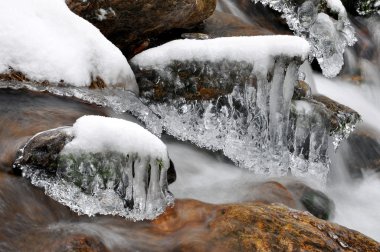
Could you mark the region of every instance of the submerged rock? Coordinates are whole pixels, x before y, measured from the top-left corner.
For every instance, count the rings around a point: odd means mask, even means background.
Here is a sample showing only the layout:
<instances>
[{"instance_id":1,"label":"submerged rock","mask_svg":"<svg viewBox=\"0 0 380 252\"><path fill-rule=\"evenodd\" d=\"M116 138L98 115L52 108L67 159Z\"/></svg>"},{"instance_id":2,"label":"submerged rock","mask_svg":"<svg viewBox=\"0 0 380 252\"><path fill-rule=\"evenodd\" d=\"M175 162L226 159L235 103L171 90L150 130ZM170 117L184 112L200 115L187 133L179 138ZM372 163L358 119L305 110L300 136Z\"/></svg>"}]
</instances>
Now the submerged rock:
<instances>
[{"instance_id":1,"label":"submerged rock","mask_svg":"<svg viewBox=\"0 0 380 252\"><path fill-rule=\"evenodd\" d=\"M364 128L360 128L350 135L347 140L343 147L339 150L345 156L344 162L348 170L350 176L355 179L358 178L363 178L365 173L369 174L374 173L380 173L380 139L376 136L377 132L369 129Z\"/></svg>"},{"instance_id":2,"label":"submerged rock","mask_svg":"<svg viewBox=\"0 0 380 252\"><path fill-rule=\"evenodd\" d=\"M165 209L166 205L171 203L172 197L168 189L167 173L170 168L170 181L175 181L175 174L174 167L168 157L166 146L156 137L136 124L119 119L91 116L86 116L77 120L73 127L63 127L43 132L32 137L20 151L14 165L14 169L30 179L34 185L44 188L48 195L79 213L91 215L98 214L112 214L137 219L154 218Z\"/></svg>"},{"instance_id":3,"label":"submerged rock","mask_svg":"<svg viewBox=\"0 0 380 252\"><path fill-rule=\"evenodd\" d=\"M114 0L104 1L98 0L92 1L66 0L67 5L73 12L87 20L97 27L105 36L126 54L129 55L146 40L163 32L176 28L189 28L204 20L212 14L216 5L216 0L167 0L163 2L154 0L126 1L120 1Z\"/></svg>"},{"instance_id":4,"label":"submerged rock","mask_svg":"<svg viewBox=\"0 0 380 252\"><path fill-rule=\"evenodd\" d=\"M286 188L290 190L300 204L302 204L301 210L306 210L318 218L326 220L332 219L335 213L335 204L327 195L320 191L314 189L301 182L296 182L294 183L287 183Z\"/></svg>"},{"instance_id":5,"label":"submerged rock","mask_svg":"<svg viewBox=\"0 0 380 252\"><path fill-rule=\"evenodd\" d=\"M285 205L291 208L296 208L297 206L296 201L292 194L285 186L278 182L274 181L270 181L254 186L249 192L242 200L245 201L251 201L267 203L280 203Z\"/></svg>"}]
</instances>

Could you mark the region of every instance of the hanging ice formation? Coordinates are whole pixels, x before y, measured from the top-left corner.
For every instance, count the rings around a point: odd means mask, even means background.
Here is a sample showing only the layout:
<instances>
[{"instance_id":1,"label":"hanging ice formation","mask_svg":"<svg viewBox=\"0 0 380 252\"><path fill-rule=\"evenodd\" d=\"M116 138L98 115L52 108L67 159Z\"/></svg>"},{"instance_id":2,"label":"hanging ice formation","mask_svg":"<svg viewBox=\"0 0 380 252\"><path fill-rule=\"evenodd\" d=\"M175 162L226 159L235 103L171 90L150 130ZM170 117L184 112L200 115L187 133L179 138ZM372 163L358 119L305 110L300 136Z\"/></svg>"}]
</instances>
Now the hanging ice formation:
<instances>
[{"instance_id":1,"label":"hanging ice formation","mask_svg":"<svg viewBox=\"0 0 380 252\"><path fill-rule=\"evenodd\" d=\"M46 194L61 203L70 207L73 211L91 216L97 214L107 214L118 215L136 220L151 219L164 211L167 205L173 203L173 197L168 190L167 173L170 162L165 144L159 139L146 130L134 123L119 119L94 116L83 116L71 127L65 127L51 130L40 133L31 138L20 151L14 165L14 169L22 172L23 176L29 178L34 185L45 189Z\"/></svg>"},{"instance_id":2,"label":"hanging ice formation","mask_svg":"<svg viewBox=\"0 0 380 252\"><path fill-rule=\"evenodd\" d=\"M354 29L351 25L344 7L340 0L306 0L301 1L285 0L251 0L256 3L260 2L265 5L269 5L273 9L280 12L291 30L293 30L295 35L302 37L310 42L312 55L317 59L325 76L330 77L336 76L340 71L344 63L343 54L346 47L354 45L357 40L354 33Z\"/></svg>"},{"instance_id":3,"label":"hanging ice formation","mask_svg":"<svg viewBox=\"0 0 380 252\"><path fill-rule=\"evenodd\" d=\"M300 82L298 68L308 58L309 44L304 39L293 36L263 36L261 37L221 38L209 40L178 40L146 51L136 56L131 61L140 89L140 93L151 110L160 117L167 133L183 140L189 140L198 145L215 151L220 150L238 165L249 169L259 174L281 176L290 173L300 176L309 176L324 184L328 171L327 147L334 139L338 140L346 129L350 130L359 118L356 113L343 113L328 109L324 103L303 96L300 101L292 101L295 87ZM334 114L337 127L333 129L331 121Z\"/></svg>"}]
</instances>

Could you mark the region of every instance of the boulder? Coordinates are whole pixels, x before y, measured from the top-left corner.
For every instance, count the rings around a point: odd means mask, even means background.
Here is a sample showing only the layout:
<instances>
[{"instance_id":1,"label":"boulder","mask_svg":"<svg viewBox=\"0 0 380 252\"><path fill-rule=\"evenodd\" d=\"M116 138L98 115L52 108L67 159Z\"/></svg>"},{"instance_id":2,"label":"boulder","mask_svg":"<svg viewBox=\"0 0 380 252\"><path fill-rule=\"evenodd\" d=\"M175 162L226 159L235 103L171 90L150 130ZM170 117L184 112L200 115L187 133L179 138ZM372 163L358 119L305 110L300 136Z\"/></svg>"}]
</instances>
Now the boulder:
<instances>
[{"instance_id":1,"label":"boulder","mask_svg":"<svg viewBox=\"0 0 380 252\"><path fill-rule=\"evenodd\" d=\"M173 208L169 209L152 223L152 233L171 235L178 242L166 248L170 250L215 251L379 251L380 244L356 231L351 230L336 224L319 219L306 212L290 209L281 204L247 203L220 205L212 205L192 200L178 200ZM185 231L190 226L192 226L192 230L197 231L189 235Z\"/></svg>"},{"instance_id":2,"label":"boulder","mask_svg":"<svg viewBox=\"0 0 380 252\"><path fill-rule=\"evenodd\" d=\"M66 0L67 5L73 12L87 20L97 27L107 38L123 51L125 55L134 55L133 50L140 50L139 47L144 47L149 44L148 40L161 33L176 28L189 28L201 22L212 14L216 5L216 0L169 0L165 1L145 0L136 1L128 0L96 0L92 1L70 0Z\"/></svg>"}]
</instances>

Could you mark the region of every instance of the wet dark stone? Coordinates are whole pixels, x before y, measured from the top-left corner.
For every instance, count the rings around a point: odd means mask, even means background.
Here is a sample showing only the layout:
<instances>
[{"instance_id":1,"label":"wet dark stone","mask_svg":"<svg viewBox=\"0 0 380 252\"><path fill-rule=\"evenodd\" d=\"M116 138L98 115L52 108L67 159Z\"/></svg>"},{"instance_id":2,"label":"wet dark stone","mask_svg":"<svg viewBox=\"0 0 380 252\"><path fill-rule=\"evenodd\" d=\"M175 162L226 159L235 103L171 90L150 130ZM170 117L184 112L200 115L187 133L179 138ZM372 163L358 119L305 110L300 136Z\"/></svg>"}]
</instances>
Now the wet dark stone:
<instances>
[{"instance_id":1,"label":"wet dark stone","mask_svg":"<svg viewBox=\"0 0 380 252\"><path fill-rule=\"evenodd\" d=\"M90 1L72 0L66 0L67 5L72 11L90 22L94 25L112 42L123 51L125 55L133 56L138 48L147 40L154 39L154 37L164 32L177 28L190 28L201 22L212 14L216 6L216 0L167 0L163 1L149 0L141 0L137 1L133 0L94 0Z\"/></svg>"},{"instance_id":2,"label":"wet dark stone","mask_svg":"<svg viewBox=\"0 0 380 252\"><path fill-rule=\"evenodd\" d=\"M327 195L320 191L312 188L300 182L294 182L296 183L291 183L286 186L293 194L297 200L301 203L303 208L318 218L325 220L329 220L334 216L335 210L335 204Z\"/></svg>"},{"instance_id":3,"label":"wet dark stone","mask_svg":"<svg viewBox=\"0 0 380 252\"><path fill-rule=\"evenodd\" d=\"M346 159L344 160L347 166L348 171L351 177L355 179L358 178L363 178L363 171L371 172L380 173L380 142L377 138L375 133L368 129L359 129L351 134L347 140L347 144L344 145L341 151L343 152Z\"/></svg>"},{"instance_id":4,"label":"wet dark stone","mask_svg":"<svg viewBox=\"0 0 380 252\"><path fill-rule=\"evenodd\" d=\"M168 184L171 184L175 182L177 177L176 171L174 165L174 164L171 159L170 162L170 166L167 172L167 178Z\"/></svg>"},{"instance_id":5,"label":"wet dark stone","mask_svg":"<svg viewBox=\"0 0 380 252\"><path fill-rule=\"evenodd\" d=\"M72 137L65 133L65 131L60 129L56 129L54 130L46 131L41 133L30 139L23 149L21 149L18 151L16 160L13 166L14 172L17 174L21 174L21 166L26 165L34 167L43 167L45 171L50 173L55 174L58 168L58 158L59 154L64 147L66 143L72 140Z\"/></svg>"}]
</instances>

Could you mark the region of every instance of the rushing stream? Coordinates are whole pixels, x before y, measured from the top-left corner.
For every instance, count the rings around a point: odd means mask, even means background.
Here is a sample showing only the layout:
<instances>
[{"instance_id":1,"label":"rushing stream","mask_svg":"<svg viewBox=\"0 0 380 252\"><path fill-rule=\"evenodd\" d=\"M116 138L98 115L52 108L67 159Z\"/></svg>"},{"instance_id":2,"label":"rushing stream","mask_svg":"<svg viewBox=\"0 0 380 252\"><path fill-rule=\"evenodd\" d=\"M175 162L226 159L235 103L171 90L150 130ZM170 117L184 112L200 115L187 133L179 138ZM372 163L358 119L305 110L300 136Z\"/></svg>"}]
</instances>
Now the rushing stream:
<instances>
[{"instance_id":1,"label":"rushing stream","mask_svg":"<svg viewBox=\"0 0 380 252\"><path fill-rule=\"evenodd\" d=\"M294 186L300 182L328 196L335 208L325 219L358 231L380 242L380 99L380 81L378 59L367 59L351 50L344 55L348 63L341 76L329 79L312 70L308 62L293 55L286 64L274 56L273 65L262 75L252 76L252 68L258 61L241 67L242 62L231 62L245 86L231 88L231 93L221 95L216 99L196 101L175 97L167 103L149 100L142 90L141 99L128 92L86 90L81 88L34 86L28 83L0 81L0 218L3 222L0 226L0 251L56 251L66 240L77 239L78 234L94 239L93 244L104 245L112 251L162 251L182 248L181 242L193 239L206 242L200 238L210 224L200 216L206 216L201 208L186 209L173 215L186 222L170 223L174 226L167 227L158 220L135 222L118 217L97 215L93 217L78 215L45 195L42 189L32 186L27 179L11 173L18 149L37 133L62 126L71 126L83 115L96 115L120 118L140 124L162 139L167 147L166 166L163 170L159 159L149 156L156 163L161 173L151 177L151 162L148 172L136 185L142 181L165 180L170 159L175 166L176 180L167 186L166 181L163 186L172 201L171 192L176 199L191 199L213 204L235 203L252 201L267 202L289 203L300 207L300 200L289 200L283 195L283 202L270 192L260 189L263 184ZM295 83L304 80L310 84L313 94L320 94L351 108L360 114L362 120L348 139L344 139L353 129L358 117L339 114L348 124L333 131L326 115L313 107L312 113L305 112L312 106L326 108L309 95L295 101L292 96ZM324 55L318 44L311 49L314 55L322 64L322 71L331 77L339 70L342 63L344 50L340 45L332 55ZM246 24L255 24L254 15L237 1L220 0L216 10L234 15ZM180 71L167 73L169 62L166 68L156 70L168 76L167 83L176 82L176 93L183 87ZM339 41L343 45L352 44L354 40L346 18L343 14L339 19L348 35ZM206 65L202 66L211 77L218 72L218 67L231 64L225 61L213 65L215 70ZM364 77L355 83L354 76L360 58ZM313 37L296 23L293 28L296 34ZM380 52L379 33L372 47ZM130 177L135 177L135 165L130 164ZM198 61L184 63L196 69ZM372 27L378 27L379 20L371 22ZM336 65L329 69L332 60L337 60ZM224 85L221 81L213 79L216 85ZM121 213L127 207L120 202ZM256 119L251 116L260 114L263 118ZM306 141L310 150L303 150ZM359 37L360 44L367 37ZM82 205L92 208L83 200ZM68 188L62 186L62 194ZM153 192L162 190L157 186ZM70 200L79 200L73 195ZM106 196L99 201L108 201ZM284 91L277 95L276 90Z\"/></svg>"}]
</instances>

